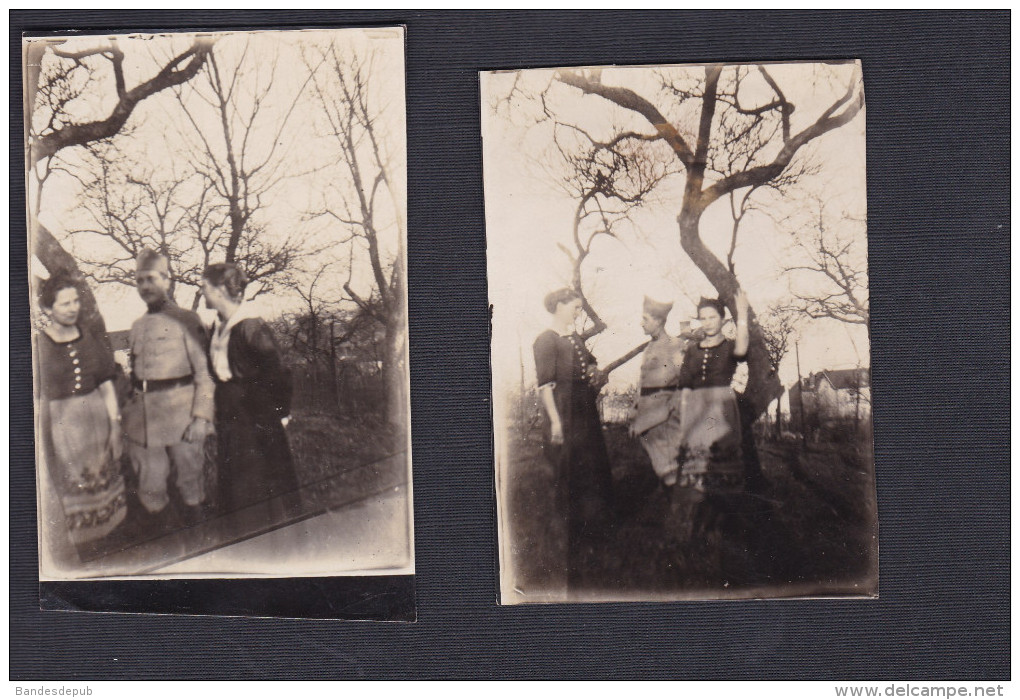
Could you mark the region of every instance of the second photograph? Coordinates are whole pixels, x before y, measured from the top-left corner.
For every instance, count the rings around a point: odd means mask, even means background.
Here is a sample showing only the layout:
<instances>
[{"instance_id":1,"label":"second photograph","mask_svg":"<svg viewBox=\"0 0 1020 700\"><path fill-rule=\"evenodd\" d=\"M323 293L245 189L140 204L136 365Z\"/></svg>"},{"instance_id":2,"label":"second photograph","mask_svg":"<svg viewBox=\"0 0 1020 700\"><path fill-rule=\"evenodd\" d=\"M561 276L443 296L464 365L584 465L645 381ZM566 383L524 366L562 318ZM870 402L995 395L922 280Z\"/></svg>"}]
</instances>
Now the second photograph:
<instances>
[{"instance_id":1,"label":"second photograph","mask_svg":"<svg viewBox=\"0 0 1020 700\"><path fill-rule=\"evenodd\" d=\"M489 295L492 308L491 354L501 599L504 604L561 602L841 596L878 596L877 520L871 414L864 91L860 61L840 60L819 63L759 63L534 69L480 74Z\"/></svg>"}]
</instances>

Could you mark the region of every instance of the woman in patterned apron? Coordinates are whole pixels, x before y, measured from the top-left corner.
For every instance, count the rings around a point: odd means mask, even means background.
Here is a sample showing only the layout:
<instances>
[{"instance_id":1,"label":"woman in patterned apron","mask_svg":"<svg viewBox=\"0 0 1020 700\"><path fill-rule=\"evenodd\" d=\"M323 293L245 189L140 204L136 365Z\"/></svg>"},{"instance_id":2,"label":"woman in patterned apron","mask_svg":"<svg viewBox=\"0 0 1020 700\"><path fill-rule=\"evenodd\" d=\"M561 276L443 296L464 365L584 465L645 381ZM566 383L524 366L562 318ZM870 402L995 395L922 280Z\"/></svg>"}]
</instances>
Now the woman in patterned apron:
<instances>
[{"instance_id":1,"label":"woman in patterned apron","mask_svg":"<svg viewBox=\"0 0 1020 700\"><path fill-rule=\"evenodd\" d=\"M43 283L39 303L51 322L37 337L41 397L40 404L44 440L47 446L50 480L59 496L70 541L77 546L109 535L124 519L126 514L125 486L120 466L122 448L119 410L114 384L118 369L110 349L89 331L77 325L81 302L76 282L65 274L56 274Z\"/></svg>"}]
</instances>

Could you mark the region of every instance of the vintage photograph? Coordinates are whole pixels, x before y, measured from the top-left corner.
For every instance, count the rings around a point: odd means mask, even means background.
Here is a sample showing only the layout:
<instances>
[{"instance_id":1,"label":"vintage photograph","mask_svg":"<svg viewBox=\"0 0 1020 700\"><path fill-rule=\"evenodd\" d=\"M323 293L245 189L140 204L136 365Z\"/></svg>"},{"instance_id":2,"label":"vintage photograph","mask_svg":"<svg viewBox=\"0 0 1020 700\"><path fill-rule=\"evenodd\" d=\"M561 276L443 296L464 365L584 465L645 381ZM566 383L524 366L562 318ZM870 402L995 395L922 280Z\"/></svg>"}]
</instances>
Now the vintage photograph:
<instances>
[{"instance_id":1,"label":"vintage photograph","mask_svg":"<svg viewBox=\"0 0 1020 700\"><path fill-rule=\"evenodd\" d=\"M585 67L484 72L480 75L489 296L492 309L491 351L501 602L507 604L563 602L878 595L878 530L872 437L866 207L864 86L860 61Z\"/></svg>"},{"instance_id":2,"label":"vintage photograph","mask_svg":"<svg viewBox=\"0 0 1020 700\"><path fill-rule=\"evenodd\" d=\"M28 218L35 382L40 581L140 577L280 577L414 574L405 266L406 174L403 28L174 34L81 35L23 39Z\"/></svg>"}]
</instances>

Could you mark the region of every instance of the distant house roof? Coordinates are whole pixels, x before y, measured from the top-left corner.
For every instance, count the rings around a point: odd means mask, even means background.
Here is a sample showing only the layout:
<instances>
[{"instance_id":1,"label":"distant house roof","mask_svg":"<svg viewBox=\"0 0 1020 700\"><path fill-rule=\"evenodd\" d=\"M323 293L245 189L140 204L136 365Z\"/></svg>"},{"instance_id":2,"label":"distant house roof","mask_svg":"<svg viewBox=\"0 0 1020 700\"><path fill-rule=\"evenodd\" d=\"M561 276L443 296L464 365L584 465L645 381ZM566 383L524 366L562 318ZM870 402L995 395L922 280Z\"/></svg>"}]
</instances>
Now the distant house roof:
<instances>
[{"instance_id":1,"label":"distant house roof","mask_svg":"<svg viewBox=\"0 0 1020 700\"><path fill-rule=\"evenodd\" d=\"M832 370L823 370L821 374L827 379L834 389L855 389L870 386L870 370L867 368L853 368L855 369Z\"/></svg>"},{"instance_id":2,"label":"distant house roof","mask_svg":"<svg viewBox=\"0 0 1020 700\"><path fill-rule=\"evenodd\" d=\"M851 368L853 369L825 370L813 373L802 379L799 385L795 383L790 389L791 393L802 389L807 392L813 392L817 391L822 381L828 382L833 389L838 390L848 389L852 390L870 387L870 368Z\"/></svg>"}]
</instances>

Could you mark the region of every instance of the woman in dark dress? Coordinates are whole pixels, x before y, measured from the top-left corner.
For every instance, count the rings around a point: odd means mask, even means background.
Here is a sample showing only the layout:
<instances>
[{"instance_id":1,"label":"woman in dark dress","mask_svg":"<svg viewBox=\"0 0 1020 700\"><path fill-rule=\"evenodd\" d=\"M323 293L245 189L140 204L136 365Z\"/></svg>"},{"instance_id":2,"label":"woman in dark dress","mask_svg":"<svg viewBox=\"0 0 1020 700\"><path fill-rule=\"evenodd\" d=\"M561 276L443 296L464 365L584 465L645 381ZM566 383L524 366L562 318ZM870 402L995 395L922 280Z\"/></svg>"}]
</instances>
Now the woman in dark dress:
<instances>
[{"instance_id":1,"label":"woman in dark dress","mask_svg":"<svg viewBox=\"0 0 1020 700\"><path fill-rule=\"evenodd\" d=\"M210 363L215 383L215 418L218 441L219 476L221 502L228 512L295 491L297 483L292 457L285 432L285 425L289 418L291 395L290 374L283 365L280 351L271 328L242 301L248 278L234 264L222 263L208 266L203 273L202 289L207 305L218 312L210 343Z\"/></svg>"},{"instance_id":2,"label":"woman in dark dress","mask_svg":"<svg viewBox=\"0 0 1020 700\"><path fill-rule=\"evenodd\" d=\"M735 340L727 339L722 332L726 308L719 299L700 299L697 314L706 337L688 347L680 370L681 406L680 450L679 454L680 476L673 490L668 527L672 537L704 545L704 536L720 527L721 521L743 489L743 465L741 451L741 429L736 395L731 385L738 363L746 356L749 340L747 323L748 301L744 292L738 290L735 300L737 315Z\"/></svg>"},{"instance_id":3,"label":"woman in dark dress","mask_svg":"<svg viewBox=\"0 0 1020 700\"><path fill-rule=\"evenodd\" d=\"M90 332L77 325L80 308L79 293L74 279L62 274L56 274L43 283L39 302L51 322L37 337L41 396L40 404L44 442L48 456L50 481L59 495L70 542L79 545L97 540L109 534L124 520L126 513L125 485L120 468L121 446L120 416L114 384L118 369L110 349Z\"/></svg>"},{"instance_id":4,"label":"woman in dark dress","mask_svg":"<svg viewBox=\"0 0 1020 700\"><path fill-rule=\"evenodd\" d=\"M612 490L610 466L597 406L597 395L604 381L593 357L573 329L581 310L581 301L575 291L562 289L548 295L545 300L546 308L552 316L551 328L539 335L534 344L536 369L543 415L543 449L554 469L557 485L556 494L558 511L565 521L567 536L567 581L568 593L593 585L590 575L591 561L611 524Z\"/></svg>"}]
</instances>

